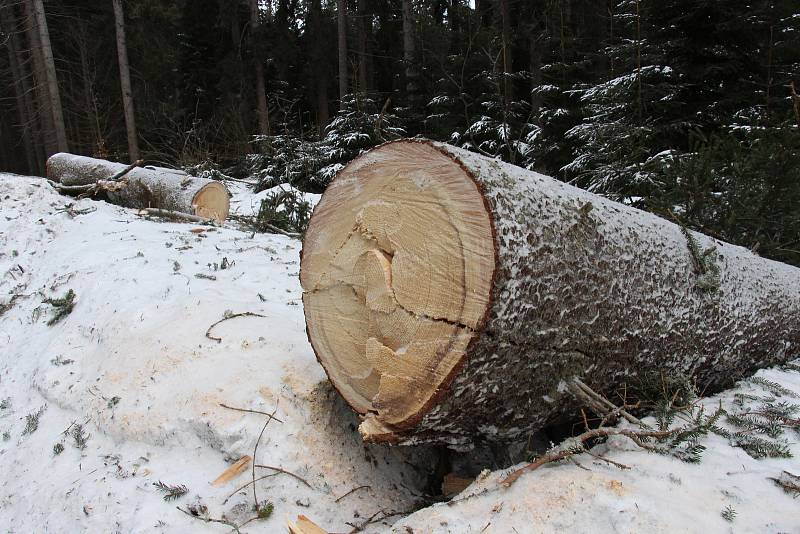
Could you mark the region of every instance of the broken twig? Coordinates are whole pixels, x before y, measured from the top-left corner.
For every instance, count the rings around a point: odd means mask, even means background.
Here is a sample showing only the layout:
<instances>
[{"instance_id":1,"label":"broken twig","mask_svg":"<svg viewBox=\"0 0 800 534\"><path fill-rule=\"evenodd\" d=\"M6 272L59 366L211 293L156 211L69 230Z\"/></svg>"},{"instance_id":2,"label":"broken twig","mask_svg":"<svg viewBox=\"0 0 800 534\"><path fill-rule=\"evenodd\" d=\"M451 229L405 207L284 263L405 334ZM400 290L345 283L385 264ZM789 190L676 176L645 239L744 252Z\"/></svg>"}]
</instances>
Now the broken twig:
<instances>
[{"instance_id":1,"label":"broken twig","mask_svg":"<svg viewBox=\"0 0 800 534\"><path fill-rule=\"evenodd\" d=\"M296 474L284 469L277 467L265 465L258 464L253 467L259 468L263 468L268 469L291 476L301 482L305 485L311 489L314 489L312 485L303 478Z\"/></svg>"},{"instance_id":2,"label":"broken twig","mask_svg":"<svg viewBox=\"0 0 800 534\"><path fill-rule=\"evenodd\" d=\"M138 210L138 214L148 216L146 215L178 220L183 220L191 222L213 226L217 224L215 220L211 218L206 218L195 215L174 211L167 210L156 208L146 208Z\"/></svg>"},{"instance_id":3,"label":"broken twig","mask_svg":"<svg viewBox=\"0 0 800 534\"><path fill-rule=\"evenodd\" d=\"M272 414L265 412L256 410L240 408L230 406L223 403L219 403L219 406L228 409L241 412L257 414L264 415L274 420L279 423L283 423L283 421Z\"/></svg>"},{"instance_id":4,"label":"broken twig","mask_svg":"<svg viewBox=\"0 0 800 534\"><path fill-rule=\"evenodd\" d=\"M209 326L205 334L208 339L214 340L221 344L222 339L211 335L211 330L217 325L227 320L244 316L267 317L258 313L250 312L242 312L240 313L226 313L224 317L216 322Z\"/></svg>"},{"instance_id":5,"label":"broken twig","mask_svg":"<svg viewBox=\"0 0 800 534\"><path fill-rule=\"evenodd\" d=\"M371 486L367 485L362 485L354 488L337 498L336 498L334 502L337 503L339 502L346 497L354 493L359 490L367 488L371 488Z\"/></svg>"}]
</instances>

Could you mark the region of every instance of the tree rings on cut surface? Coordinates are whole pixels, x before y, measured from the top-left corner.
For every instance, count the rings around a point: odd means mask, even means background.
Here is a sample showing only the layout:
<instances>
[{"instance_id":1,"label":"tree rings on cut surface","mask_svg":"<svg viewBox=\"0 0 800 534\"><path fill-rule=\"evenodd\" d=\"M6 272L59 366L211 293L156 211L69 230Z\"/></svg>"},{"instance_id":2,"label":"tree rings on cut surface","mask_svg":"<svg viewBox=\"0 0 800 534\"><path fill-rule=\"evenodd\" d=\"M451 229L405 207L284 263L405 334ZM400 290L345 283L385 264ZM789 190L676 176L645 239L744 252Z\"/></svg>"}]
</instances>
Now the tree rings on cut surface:
<instances>
[{"instance_id":1,"label":"tree rings on cut surface","mask_svg":"<svg viewBox=\"0 0 800 534\"><path fill-rule=\"evenodd\" d=\"M355 410L368 416L360 429L367 438L413 426L432 406L460 366L471 341L483 325L490 303L496 257L493 224L482 194L474 179L455 159L429 144L404 140L384 145L358 158L342 170L328 188L314 212L303 244L301 280L309 340L335 387Z\"/></svg>"}]
</instances>

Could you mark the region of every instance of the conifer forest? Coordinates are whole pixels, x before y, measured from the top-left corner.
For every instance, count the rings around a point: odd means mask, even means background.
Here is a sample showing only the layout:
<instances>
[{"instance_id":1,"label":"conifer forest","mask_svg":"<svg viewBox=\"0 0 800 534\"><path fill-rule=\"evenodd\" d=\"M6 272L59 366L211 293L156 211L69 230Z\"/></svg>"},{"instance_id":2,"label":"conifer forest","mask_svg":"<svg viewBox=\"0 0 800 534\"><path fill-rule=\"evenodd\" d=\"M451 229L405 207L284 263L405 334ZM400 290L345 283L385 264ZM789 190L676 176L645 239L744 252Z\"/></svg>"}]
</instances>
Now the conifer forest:
<instances>
[{"instance_id":1,"label":"conifer forest","mask_svg":"<svg viewBox=\"0 0 800 534\"><path fill-rule=\"evenodd\" d=\"M320 192L338 169L361 151L393 138L420 136L446 142L552 176L597 193L649 210L776 259L800 265L800 11L794 1L598 0L278 0L117 1L3 0L0 67L0 169L42 175L45 157L59 150L127 162L143 157L149 163L238 177L257 177L262 188L287 181L306 191ZM45 26L50 46L45 46L36 27Z\"/></svg>"}]
</instances>

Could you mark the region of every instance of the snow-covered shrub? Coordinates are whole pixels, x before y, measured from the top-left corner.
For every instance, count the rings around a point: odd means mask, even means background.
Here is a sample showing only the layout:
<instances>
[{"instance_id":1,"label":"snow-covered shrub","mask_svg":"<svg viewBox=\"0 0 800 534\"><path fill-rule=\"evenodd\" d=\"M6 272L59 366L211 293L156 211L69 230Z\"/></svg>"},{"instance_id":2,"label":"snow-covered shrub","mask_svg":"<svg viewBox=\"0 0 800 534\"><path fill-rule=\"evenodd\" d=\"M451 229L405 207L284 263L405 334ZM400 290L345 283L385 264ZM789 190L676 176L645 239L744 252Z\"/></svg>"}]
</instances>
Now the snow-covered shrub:
<instances>
[{"instance_id":1,"label":"snow-covered shrub","mask_svg":"<svg viewBox=\"0 0 800 534\"><path fill-rule=\"evenodd\" d=\"M278 189L269 193L262 201L254 222L255 229L264 232L273 231L273 227L289 232L304 233L308 225L312 209L311 204L302 198L301 194L292 189L284 190Z\"/></svg>"},{"instance_id":2,"label":"snow-covered shrub","mask_svg":"<svg viewBox=\"0 0 800 534\"><path fill-rule=\"evenodd\" d=\"M251 169L258 179L258 188L262 190L281 183L288 183L302 191L321 192L340 169L348 162L363 152L383 142L405 136L400 117L389 110L388 100L379 107L379 102L374 96L365 93L349 94L343 99L341 108L327 127L323 139L307 138L290 135L262 136L257 139L263 148L261 153L251 157Z\"/></svg>"}]
</instances>

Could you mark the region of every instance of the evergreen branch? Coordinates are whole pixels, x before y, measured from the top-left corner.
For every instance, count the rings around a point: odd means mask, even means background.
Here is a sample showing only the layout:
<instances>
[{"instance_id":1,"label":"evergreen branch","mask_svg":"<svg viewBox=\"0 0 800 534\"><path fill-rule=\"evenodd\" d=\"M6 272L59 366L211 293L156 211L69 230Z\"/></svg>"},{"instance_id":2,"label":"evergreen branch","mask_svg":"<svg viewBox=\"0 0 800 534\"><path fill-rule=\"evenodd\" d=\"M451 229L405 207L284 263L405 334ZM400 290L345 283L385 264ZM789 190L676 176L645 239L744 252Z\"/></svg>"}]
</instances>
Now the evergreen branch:
<instances>
[{"instance_id":1,"label":"evergreen branch","mask_svg":"<svg viewBox=\"0 0 800 534\"><path fill-rule=\"evenodd\" d=\"M779 396L787 396L793 398L800 398L800 395L778 383L759 376L753 376L747 380L748 382L759 385L774 395Z\"/></svg>"},{"instance_id":2,"label":"evergreen branch","mask_svg":"<svg viewBox=\"0 0 800 534\"><path fill-rule=\"evenodd\" d=\"M800 496L800 476L795 475L787 471L783 471L781 475L777 478L769 477L769 479L773 481L786 492L793 495L795 498Z\"/></svg>"},{"instance_id":3,"label":"evergreen branch","mask_svg":"<svg viewBox=\"0 0 800 534\"><path fill-rule=\"evenodd\" d=\"M52 317L47 323L48 326L52 326L71 313L74 307L74 300L76 295L72 289L69 289L63 297L59 298L47 298L43 300L43 304L48 304L52 306L54 310L54 313Z\"/></svg>"},{"instance_id":4,"label":"evergreen branch","mask_svg":"<svg viewBox=\"0 0 800 534\"><path fill-rule=\"evenodd\" d=\"M159 481L152 484L165 495L163 497L165 501L175 500L183 496L188 492L188 488L184 485L170 485L163 482L159 480Z\"/></svg>"}]
</instances>

